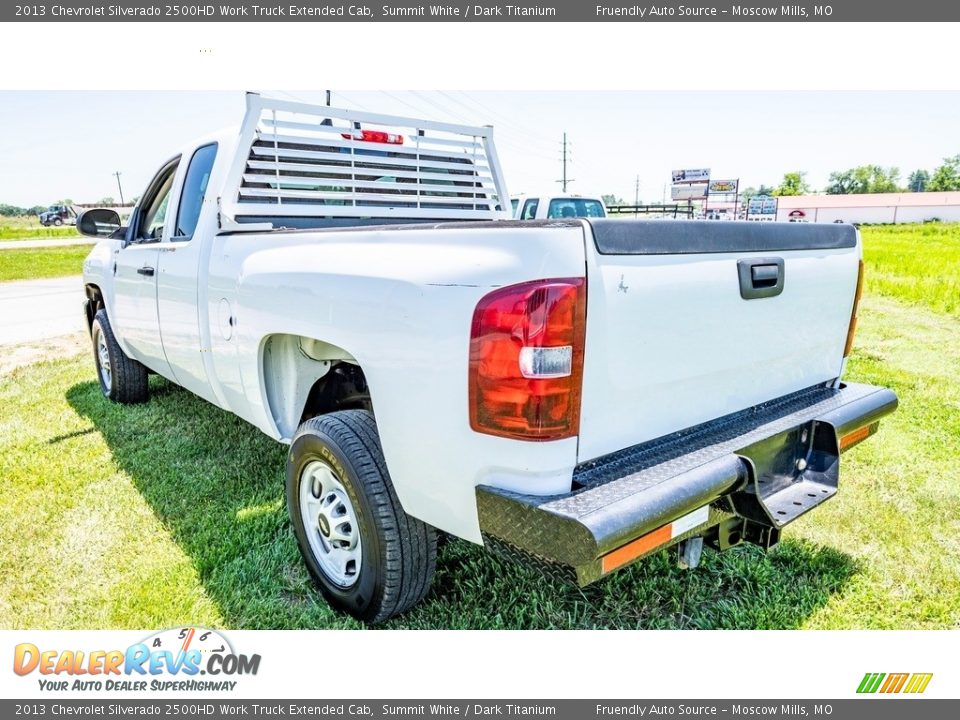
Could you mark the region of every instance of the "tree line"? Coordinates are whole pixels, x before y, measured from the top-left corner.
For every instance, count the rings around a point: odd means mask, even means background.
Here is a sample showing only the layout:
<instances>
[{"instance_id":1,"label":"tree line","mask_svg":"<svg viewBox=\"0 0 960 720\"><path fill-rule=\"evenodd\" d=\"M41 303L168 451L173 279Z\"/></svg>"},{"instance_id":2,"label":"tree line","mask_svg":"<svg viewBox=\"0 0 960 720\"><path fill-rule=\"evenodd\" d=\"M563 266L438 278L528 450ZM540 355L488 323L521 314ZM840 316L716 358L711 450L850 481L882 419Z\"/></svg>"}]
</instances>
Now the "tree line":
<instances>
[{"instance_id":1,"label":"tree line","mask_svg":"<svg viewBox=\"0 0 960 720\"><path fill-rule=\"evenodd\" d=\"M831 173L827 185L824 189L825 194L858 194L904 192L927 192L960 191L960 154L944 159L943 163L931 172L925 169L917 169L910 173L905 183L901 185L899 168L874 165L865 165ZM752 187L743 194L769 194L781 196L803 195L813 192L804 171L792 171L785 174L778 187L763 187L751 193Z\"/></svg>"}]
</instances>

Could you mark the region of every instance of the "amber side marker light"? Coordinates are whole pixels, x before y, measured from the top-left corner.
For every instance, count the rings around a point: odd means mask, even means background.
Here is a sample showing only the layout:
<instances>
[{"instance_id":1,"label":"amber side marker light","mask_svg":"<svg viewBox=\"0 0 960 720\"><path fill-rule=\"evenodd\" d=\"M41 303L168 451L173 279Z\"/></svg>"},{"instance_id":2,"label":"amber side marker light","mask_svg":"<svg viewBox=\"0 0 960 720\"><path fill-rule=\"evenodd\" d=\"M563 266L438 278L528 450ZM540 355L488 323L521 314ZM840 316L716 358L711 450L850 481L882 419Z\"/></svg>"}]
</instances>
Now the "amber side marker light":
<instances>
[{"instance_id":1,"label":"amber side marker light","mask_svg":"<svg viewBox=\"0 0 960 720\"><path fill-rule=\"evenodd\" d=\"M844 435L840 438L839 449L843 452L869 437L877 428L877 423L865 426Z\"/></svg>"},{"instance_id":2,"label":"amber side marker light","mask_svg":"<svg viewBox=\"0 0 960 720\"><path fill-rule=\"evenodd\" d=\"M858 310L859 304L862 294L864 278L864 263L860 259L858 270L858 276L855 295L843 356L844 358L848 357L851 352L855 336L858 319Z\"/></svg>"}]
</instances>

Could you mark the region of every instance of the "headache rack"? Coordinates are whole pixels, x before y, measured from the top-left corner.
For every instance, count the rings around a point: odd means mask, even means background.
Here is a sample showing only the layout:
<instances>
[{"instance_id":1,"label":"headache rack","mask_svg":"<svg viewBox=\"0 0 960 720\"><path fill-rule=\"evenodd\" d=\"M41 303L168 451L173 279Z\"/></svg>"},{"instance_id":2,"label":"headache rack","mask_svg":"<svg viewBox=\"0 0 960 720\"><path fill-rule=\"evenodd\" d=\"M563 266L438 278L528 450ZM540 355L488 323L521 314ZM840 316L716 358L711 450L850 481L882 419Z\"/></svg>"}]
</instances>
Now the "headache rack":
<instances>
[{"instance_id":1,"label":"headache rack","mask_svg":"<svg viewBox=\"0 0 960 720\"><path fill-rule=\"evenodd\" d=\"M257 218L257 230L273 218L378 218L398 220L486 220L509 219L509 197L495 150L492 126L473 127L264 98L250 92L235 156L220 199L221 227L234 230L251 229L242 223Z\"/></svg>"}]
</instances>

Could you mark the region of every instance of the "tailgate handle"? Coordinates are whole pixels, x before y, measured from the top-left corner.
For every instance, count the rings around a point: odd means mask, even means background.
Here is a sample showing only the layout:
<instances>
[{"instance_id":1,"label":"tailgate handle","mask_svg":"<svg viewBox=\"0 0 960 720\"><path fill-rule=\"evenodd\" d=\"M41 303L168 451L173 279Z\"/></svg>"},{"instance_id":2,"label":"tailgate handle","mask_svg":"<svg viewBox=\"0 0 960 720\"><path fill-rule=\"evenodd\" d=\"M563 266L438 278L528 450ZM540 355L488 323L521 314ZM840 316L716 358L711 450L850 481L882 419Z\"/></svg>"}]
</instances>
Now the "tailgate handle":
<instances>
[{"instance_id":1,"label":"tailgate handle","mask_svg":"<svg viewBox=\"0 0 960 720\"><path fill-rule=\"evenodd\" d=\"M755 258L738 260L738 271L741 297L746 300L775 296L780 294L783 290L784 282L784 262L782 258L774 257L770 258Z\"/></svg>"}]
</instances>

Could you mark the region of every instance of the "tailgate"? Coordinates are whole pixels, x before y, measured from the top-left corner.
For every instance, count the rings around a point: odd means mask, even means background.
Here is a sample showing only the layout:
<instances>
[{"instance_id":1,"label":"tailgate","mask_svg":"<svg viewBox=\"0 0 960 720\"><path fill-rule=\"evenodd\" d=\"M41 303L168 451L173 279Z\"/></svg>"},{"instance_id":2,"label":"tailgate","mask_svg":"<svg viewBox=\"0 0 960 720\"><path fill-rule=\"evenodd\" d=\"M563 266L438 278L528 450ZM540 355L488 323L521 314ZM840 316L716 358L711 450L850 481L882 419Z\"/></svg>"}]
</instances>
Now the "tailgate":
<instances>
[{"instance_id":1,"label":"tailgate","mask_svg":"<svg viewBox=\"0 0 960 720\"><path fill-rule=\"evenodd\" d=\"M732 413L839 377L855 293L861 252L856 229L850 225L689 221L595 220L586 229L588 292L586 337L578 462L583 462Z\"/></svg>"}]
</instances>

